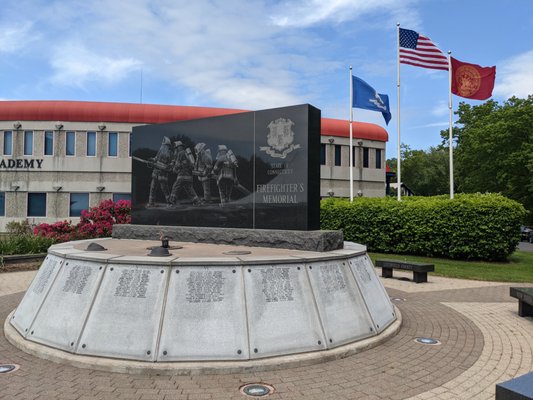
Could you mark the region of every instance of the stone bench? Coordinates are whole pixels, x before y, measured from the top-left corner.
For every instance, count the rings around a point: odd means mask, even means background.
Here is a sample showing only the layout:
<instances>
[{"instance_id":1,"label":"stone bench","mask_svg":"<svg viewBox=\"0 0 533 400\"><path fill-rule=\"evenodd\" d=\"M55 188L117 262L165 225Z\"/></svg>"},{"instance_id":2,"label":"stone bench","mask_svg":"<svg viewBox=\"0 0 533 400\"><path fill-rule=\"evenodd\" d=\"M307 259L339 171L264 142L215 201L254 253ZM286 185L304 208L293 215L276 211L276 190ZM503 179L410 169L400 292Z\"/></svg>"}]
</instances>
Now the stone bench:
<instances>
[{"instance_id":1,"label":"stone bench","mask_svg":"<svg viewBox=\"0 0 533 400\"><path fill-rule=\"evenodd\" d=\"M529 373L521 376L498 384L496 386L496 391L495 400L533 400L533 372Z\"/></svg>"},{"instance_id":2,"label":"stone bench","mask_svg":"<svg viewBox=\"0 0 533 400\"><path fill-rule=\"evenodd\" d=\"M519 316L524 317L533 317L533 287L510 287L510 296L519 299L519 305L518 312Z\"/></svg>"},{"instance_id":3,"label":"stone bench","mask_svg":"<svg viewBox=\"0 0 533 400\"><path fill-rule=\"evenodd\" d=\"M394 260L376 260L376 266L382 268L382 277L387 278L393 278L393 269L397 269L404 270L413 271L413 282L420 283L427 282L427 272L434 272L434 264L413 262Z\"/></svg>"}]
</instances>

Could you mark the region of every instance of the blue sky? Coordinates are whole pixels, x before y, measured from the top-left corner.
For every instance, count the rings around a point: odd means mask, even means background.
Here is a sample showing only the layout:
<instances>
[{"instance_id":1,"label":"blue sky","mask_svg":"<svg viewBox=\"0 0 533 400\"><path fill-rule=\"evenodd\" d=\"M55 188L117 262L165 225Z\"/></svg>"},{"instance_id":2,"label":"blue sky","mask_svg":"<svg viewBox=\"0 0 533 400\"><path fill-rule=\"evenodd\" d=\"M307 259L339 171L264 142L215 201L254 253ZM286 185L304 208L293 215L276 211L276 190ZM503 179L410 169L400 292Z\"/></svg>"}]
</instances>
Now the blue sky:
<instances>
[{"instance_id":1,"label":"blue sky","mask_svg":"<svg viewBox=\"0 0 533 400\"><path fill-rule=\"evenodd\" d=\"M390 137L386 158L395 157L397 132L396 61L396 23L430 37L444 52L451 50L453 56L462 61L498 68L493 98L501 102L512 96L523 97L533 93L533 0L271 0L158 0L3 0L0 16L0 100L83 100L139 103L143 103L259 109L304 103L310 103L321 109L324 117L348 119L349 115L349 65L353 66L354 74L365 80L379 92L389 94L393 117L387 129ZM439 130L448 128L448 72L401 65L401 140L417 150L440 144ZM384 125L381 114L354 108L354 119ZM481 104L453 96L454 111L460 101Z\"/></svg>"}]
</instances>

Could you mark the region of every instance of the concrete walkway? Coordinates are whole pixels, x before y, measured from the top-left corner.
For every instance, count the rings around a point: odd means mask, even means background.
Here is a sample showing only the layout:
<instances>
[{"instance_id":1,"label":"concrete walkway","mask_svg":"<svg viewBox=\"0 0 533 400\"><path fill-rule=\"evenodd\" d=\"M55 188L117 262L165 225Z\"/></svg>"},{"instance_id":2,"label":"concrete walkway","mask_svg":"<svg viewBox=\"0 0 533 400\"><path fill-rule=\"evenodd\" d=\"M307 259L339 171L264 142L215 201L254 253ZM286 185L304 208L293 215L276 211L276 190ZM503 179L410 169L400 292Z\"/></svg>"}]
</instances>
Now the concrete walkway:
<instances>
[{"instance_id":1,"label":"concrete walkway","mask_svg":"<svg viewBox=\"0 0 533 400\"><path fill-rule=\"evenodd\" d=\"M509 296L510 284L448 279L430 275L428 283L418 284L398 279L384 279L389 294L402 313L403 325L399 333L385 344L344 359L311 366L265 372L203 376L178 376L132 375L85 370L42 360L26 354L9 344L0 332L0 363L16 363L21 368L11 374L0 374L0 399L169 399L245 399L238 389L244 384L255 382L268 383L276 389L271 399L494 399L495 384L533 370L533 318L520 318L517 314L517 302ZM35 272L0 273L0 330L7 315L16 307ZM423 345L414 342L415 337L428 337L440 340L441 345ZM394 271L398 278L411 276Z\"/></svg>"}]
</instances>

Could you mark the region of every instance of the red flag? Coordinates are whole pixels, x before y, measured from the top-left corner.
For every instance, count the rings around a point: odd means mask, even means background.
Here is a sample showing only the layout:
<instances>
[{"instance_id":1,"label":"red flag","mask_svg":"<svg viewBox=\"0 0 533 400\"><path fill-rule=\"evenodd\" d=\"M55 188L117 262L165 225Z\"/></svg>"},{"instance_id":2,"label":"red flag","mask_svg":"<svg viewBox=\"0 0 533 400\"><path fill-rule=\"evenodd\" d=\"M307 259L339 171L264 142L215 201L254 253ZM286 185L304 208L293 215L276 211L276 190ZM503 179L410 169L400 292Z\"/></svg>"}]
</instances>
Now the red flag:
<instances>
[{"instance_id":1,"label":"red flag","mask_svg":"<svg viewBox=\"0 0 533 400\"><path fill-rule=\"evenodd\" d=\"M451 57L452 75L452 93L465 98L484 100L492 96L496 72L496 67L482 67L475 64L465 63Z\"/></svg>"}]
</instances>

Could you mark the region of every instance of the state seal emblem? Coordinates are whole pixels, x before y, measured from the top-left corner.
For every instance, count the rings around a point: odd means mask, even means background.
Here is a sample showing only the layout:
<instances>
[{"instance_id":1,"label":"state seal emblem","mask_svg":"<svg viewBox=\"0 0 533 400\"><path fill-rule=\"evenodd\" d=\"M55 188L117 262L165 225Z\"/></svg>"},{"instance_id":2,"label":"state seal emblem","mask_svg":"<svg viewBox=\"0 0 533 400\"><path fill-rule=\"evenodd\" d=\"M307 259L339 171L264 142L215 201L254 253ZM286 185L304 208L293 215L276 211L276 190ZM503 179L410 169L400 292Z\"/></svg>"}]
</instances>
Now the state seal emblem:
<instances>
[{"instance_id":1,"label":"state seal emblem","mask_svg":"<svg viewBox=\"0 0 533 400\"><path fill-rule=\"evenodd\" d=\"M469 65L461 65L455 72L455 79L457 87L457 94L463 97L469 98L479 91L481 84L481 75L477 69Z\"/></svg>"},{"instance_id":2,"label":"state seal emblem","mask_svg":"<svg viewBox=\"0 0 533 400\"><path fill-rule=\"evenodd\" d=\"M267 142L269 146L261 146L260 150L275 158L280 158L284 159L292 151L301 147L299 144L294 144L294 133L292 129L294 122L289 119L279 118L270 122L268 125L269 132L267 136Z\"/></svg>"}]
</instances>

